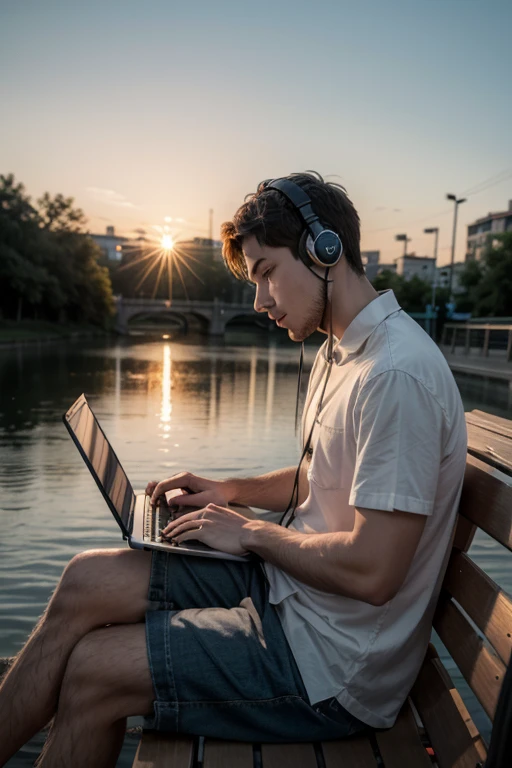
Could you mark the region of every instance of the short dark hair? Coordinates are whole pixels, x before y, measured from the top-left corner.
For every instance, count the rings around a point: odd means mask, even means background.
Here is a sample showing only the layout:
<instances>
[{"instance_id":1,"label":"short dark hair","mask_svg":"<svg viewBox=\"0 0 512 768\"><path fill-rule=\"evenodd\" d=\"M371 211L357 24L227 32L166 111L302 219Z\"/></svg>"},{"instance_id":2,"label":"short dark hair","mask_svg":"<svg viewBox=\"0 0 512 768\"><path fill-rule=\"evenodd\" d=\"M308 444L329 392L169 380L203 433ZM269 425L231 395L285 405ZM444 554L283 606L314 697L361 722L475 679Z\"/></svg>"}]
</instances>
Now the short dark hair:
<instances>
[{"instance_id":1,"label":"short dark hair","mask_svg":"<svg viewBox=\"0 0 512 768\"><path fill-rule=\"evenodd\" d=\"M247 280L248 274L243 252L243 241L246 237L255 236L259 244L271 247L289 247L295 257L299 258L299 241L304 228L304 222L290 201L281 192L266 188L266 181L259 184L256 192L247 196L244 202L236 212L232 220L224 223L221 228L222 252L226 266L238 279ZM287 178L298 184L310 197L313 209L322 224L339 235L343 244L344 256L352 270L359 275L365 274L360 251L360 219L343 186L332 182L325 182L317 172L308 172L290 174Z\"/></svg>"}]
</instances>

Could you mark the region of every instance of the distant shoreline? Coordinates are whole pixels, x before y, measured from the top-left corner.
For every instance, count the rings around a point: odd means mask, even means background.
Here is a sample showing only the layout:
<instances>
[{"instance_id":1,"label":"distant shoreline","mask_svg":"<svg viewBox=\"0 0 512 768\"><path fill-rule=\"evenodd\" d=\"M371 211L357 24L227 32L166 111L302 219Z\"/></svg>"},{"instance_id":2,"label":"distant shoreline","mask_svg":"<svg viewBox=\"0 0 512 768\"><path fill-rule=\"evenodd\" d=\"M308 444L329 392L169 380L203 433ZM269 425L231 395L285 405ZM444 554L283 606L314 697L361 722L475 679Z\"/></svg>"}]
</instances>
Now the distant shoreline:
<instances>
[{"instance_id":1,"label":"distant shoreline","mask_svg":"<svg viewBox=\"0 0 512 768\"><path fill-rule=\"evenodd\" d=\"M46 321L33 321L25 320L20 322L0 320L0 349L20 344L28 344L36 342L71 340L82 338L103 337L107 336L109 332L101 328L89 325L51 323Z\"/></svg>"}]
</instances>

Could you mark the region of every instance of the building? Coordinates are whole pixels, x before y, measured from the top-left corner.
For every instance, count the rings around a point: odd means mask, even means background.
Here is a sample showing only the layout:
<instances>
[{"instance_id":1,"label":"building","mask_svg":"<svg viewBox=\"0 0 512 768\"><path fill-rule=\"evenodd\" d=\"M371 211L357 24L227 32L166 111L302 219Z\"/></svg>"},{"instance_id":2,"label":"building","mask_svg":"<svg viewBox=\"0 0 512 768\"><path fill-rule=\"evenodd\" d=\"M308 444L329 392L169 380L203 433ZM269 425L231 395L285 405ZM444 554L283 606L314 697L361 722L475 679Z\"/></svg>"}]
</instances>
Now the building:
<instances>
[{"instance_id":1,"label":"building","mask_svg":"<svg viewBox=\"0 0 512 768\"><path fill-rule=\"evenodd\" d=\"M498 234L508 231L512 231L512 200L509 200L507 211L495 213L489 213L468 226L466 261L476 260L480 260L487 246L492 245L493 237Z\"/></svg>"},{"instance_id":2,"label":"building","mask_svg":"<svg viewBox=\"0 0 512 768\"><path fill-rule=\"evenodd\" d=\"M215 248L222 248L222 241L213 239L212 238L194 237L191 242L195 245L202 246L207 246Z\"/></svg>"},{"instance_id":3,"label":"building","mask_svg":"<svg viewBox=\"0 0 512 768\"><path fill-rule=\"evenodd\" d=\"M365 269L366 277L371 281L375 278L378 273L379 262L380 258L380 251L362 251L361 256L362 262Z\"/></svg>"},{"instance_id":4,"label":"building","mask_svg":"<svg viewBox=\"0 0 512 768\"><path fill-rule=\"evenodd\" d=\"M129 238L116 235L114 226L106 226L106 234L91 234L90 237L98 244L102 251L104 257L110 262L121 261L123 246L129 242Z\"/></svg>"},{"instance_id":5,"label":"building","mask_svg":"<svg viewBox=\"0 0 512 768\"><path fill-rule=\"evenodd\" d=\"M450 280L450 264L438 266L436 271L437 273L437 280L436 284L437 288L449 288ZM465 268L465 262L455 262L453 266L453 275L452 290L454 295L462 293L465 290L461 287L459 279L461 273Z\"/></svg>"},{"instance_id":6,"label":"building","mask_svg":"<svg viewBox=\"0 0 512 768\"><path fill-rule=\"evenodd\" d=\"M405 280L409 280L416 276L428 282L433 282L435 271L435 259L432 257L423 257L412 254L406 254L395 259L397 274L403 276Z\"/></svg>"},{"instance_id":7,"label":"building","mask_svg":"<svg viewBox=\"0 0 512 768\"><path fill-rule=\"evenodd\" d=\"M385 264L380 262L380 251L362 251L361 254L362 261L365 271L366 276L370 282L373 282L377 275L385 271L396 272L396 264Z\"/></svg>"},{"instance_id":8,"label":"building","mask_svg":"<svg viewBox=\"0 0 512 768\"><path fill-rule=\"evenodd\" d=\"M210 249L213 257L213 261L221 263L223 262L222 251L222 241L217 240L210 238L194 237L192 241L188 241L192 247L192 249Z\"/></svg>"}]
</instances>

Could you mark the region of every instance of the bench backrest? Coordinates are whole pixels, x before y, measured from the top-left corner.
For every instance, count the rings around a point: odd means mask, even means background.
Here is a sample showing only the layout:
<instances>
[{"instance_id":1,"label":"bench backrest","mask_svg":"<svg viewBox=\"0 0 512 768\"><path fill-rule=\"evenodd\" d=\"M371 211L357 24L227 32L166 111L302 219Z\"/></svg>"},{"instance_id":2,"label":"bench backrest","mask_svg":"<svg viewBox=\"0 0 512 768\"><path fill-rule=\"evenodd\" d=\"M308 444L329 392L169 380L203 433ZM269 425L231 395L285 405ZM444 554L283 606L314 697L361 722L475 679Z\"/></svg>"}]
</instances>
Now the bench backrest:
<instances>
[{"instance_id":1,"label":"bench backrest","mask_svg":"<svg viewBox=\"0 0 512 768\"><path fill-rule=\"evenodd\" d=\"M454 544L433 623L434 628L489 718L493 720L500 690L512 652L512 599L466 554L478 527L512 552L512 422L478 411L465 414L468 430L468 456ZM436 752L447 765L467 766L472 768L485 758L485 747L460 697L432 645L412 692L412 699L428 731Z\"/></svg>"}]
</instances>

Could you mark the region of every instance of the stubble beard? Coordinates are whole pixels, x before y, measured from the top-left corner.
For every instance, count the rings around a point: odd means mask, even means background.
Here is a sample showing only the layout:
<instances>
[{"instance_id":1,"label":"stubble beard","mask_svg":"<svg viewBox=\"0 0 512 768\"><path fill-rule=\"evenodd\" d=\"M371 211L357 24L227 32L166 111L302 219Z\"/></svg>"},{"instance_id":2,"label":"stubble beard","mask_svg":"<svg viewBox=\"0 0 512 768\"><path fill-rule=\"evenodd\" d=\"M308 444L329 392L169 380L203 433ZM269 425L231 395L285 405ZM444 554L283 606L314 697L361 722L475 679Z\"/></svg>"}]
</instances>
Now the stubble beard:
<instances>
[{"instance_id":1,"label":"stubble beard","mask_svg":"<svg viewBox=\"0 0 512 768\"><path fill-rule=\"evenodd\" d=\"M288 334L290 339L296 342L302 342L322 326L324 318L325 303L324 300L324 289L323 285L318 285L318 291L313 300L308 315L305 319L303 324L299 330L288 329Z\"/></svg>"}]
</instances>

